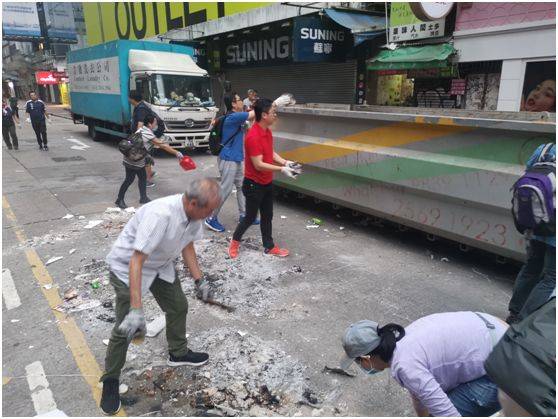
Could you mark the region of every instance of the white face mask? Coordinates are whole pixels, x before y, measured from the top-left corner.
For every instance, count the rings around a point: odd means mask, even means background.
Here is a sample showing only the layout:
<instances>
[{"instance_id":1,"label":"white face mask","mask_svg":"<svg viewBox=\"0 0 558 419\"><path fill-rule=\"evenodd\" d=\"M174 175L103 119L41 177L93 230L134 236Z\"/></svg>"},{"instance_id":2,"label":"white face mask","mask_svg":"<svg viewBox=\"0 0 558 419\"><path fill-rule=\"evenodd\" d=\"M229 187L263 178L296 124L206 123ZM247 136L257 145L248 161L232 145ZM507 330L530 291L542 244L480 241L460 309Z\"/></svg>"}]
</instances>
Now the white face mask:
<instances>
[{"instance_id":1,"label":"white face mask","mask_svg":"<svg viewBox=\"0 0 558 419\"><path fill-rule=\"evenodd\" d=\"M369 369L371 370L366 369L359 364L358 365L359 367L362 372L368 375L374 375L381 372L381 371L374 369Z\"/></svg>"}]
</instances>

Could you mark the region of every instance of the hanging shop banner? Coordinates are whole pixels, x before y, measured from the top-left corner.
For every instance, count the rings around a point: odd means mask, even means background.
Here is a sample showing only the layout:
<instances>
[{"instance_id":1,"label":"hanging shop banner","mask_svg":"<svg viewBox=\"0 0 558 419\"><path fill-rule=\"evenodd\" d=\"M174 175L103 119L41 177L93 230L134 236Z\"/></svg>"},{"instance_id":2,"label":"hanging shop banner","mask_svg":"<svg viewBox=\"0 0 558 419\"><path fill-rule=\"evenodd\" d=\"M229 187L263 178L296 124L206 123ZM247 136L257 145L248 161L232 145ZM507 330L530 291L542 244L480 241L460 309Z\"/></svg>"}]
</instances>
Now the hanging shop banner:
<instances>
[{"instance_id":1,"label":"hanging shop banner","mask_svg":"<svg viewBox=\"0 0 558 419\"><path fill-rule=\"evenodd\" d=\"M227 38L221 41L221 68L228 68L284 64L292 61L292 45L290 31L282 28L279 30L269 30L263 31L257 30L250 34L237 33L233 38Z\"/></svg>"},{"instance_id":2,"label":"hanging shop banner","mask_svg":"<svg viewBox=\"0 0 558 419\"><path fill-rule=\"evenodd\" d=\"M352 48L352 34L344 28L336 24L332 21L318 16L311 16L309 17L299 17L294 19L293 36L293 61L298 62L341 62L345 61L347 52Z\"/></svg>"},{"instance_id":3,"label":"hanging shop banner","mask_svg":"<svg viewBox=\"0 0 558 419\"><path fill-rule=\"evenodd\" d=\"M42 85L54 85L59 83L59 79L50 71L36 71L35 76L37 84Z\"/></svg>"},{"instance_id":4,"label":"hanging shop banner","mask_svg":"<svg viewBox=\"0 0 558 419\"><path fill-rule=\"evenodd\" d=\"M77 41L77 37L72 3L52 2L43 2L48 35L51 40L60 42L69 41Z\"/></svg>"},{"instance_id":5,"label":"hanging shop banner","mask_svg":"<svg viewBox=\"0 0 558 419\"><path fill-rule=\"evenodd\" d=\"M409 41L428 38L432 38L444 36L445 32L445 18L443 18L427 21L423 21L416 17L413 12L409 3L391 2L391 8L389 30L389 42L394 42Z\"/></svg>"},{"instance_id":6,"label":"hanging shop banner","mask_svg":"<svg viewBox=\"0 0 558 419\"><path fill-rule=\"evenodd\" d=\"M451 84L450 94L453 95L463 95L465 94L466 86L466 79L452 79Z\"/></svg>"},{"instance_id":7,"label":"hanging shop banner","mask_svg":"<svg viewBox=\"0 0 558 419\"><path fill-rule=\"evenodd\" d=\"M243 12L268 5L271 2L83 2L83 7L88 43L91 46L119 39L139 40L152 37L176 29L186 28L193 25Z\"/></svg>"},{"instance_id":8,"label":"hanging shop banner","mask_svg":"<svg viewBox=\"0 0 558 419\"><path fill-rule=\"evenodd\" d=\"M41 38L41 32L36 3L30 3L24 2L12 3L2 2L2 18L3 40L31 40Z\"/></svg>"},{"instance_id":9,"label":"hanging shop banner","mask_svg":"<svg viewBox=\"0 0 558 419\"><path fill-rule=\"evenodd\" d=\"M520 111L541 112L556 112L556 60L549 61L527 62L526 65L522 96L520 107Z\"/></svg>"}]
</instances>

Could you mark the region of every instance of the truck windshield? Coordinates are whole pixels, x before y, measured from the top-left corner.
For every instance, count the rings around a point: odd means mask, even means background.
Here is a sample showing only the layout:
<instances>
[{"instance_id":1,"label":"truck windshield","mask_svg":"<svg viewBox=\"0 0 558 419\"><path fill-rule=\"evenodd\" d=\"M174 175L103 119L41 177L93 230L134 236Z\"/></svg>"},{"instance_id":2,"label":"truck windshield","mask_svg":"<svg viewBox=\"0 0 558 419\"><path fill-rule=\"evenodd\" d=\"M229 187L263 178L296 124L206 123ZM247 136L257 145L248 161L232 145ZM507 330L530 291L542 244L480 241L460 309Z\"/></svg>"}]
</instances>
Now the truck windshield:
<instances>
[{"instance_id":1,"label":"truck windshield","mask_svg":"<svg viewBox=\"0 0 558 419\"><path fill-rule=\"evenodd\" d=\"M214 102L211 96L210 82L210 78L206 76L194 76L161 74L154 74L151 80L151 95L152 103L156 105L171 106L194 107L201 106L205 107L210 106L214 106Z\"/></svg>"}]
</instances>

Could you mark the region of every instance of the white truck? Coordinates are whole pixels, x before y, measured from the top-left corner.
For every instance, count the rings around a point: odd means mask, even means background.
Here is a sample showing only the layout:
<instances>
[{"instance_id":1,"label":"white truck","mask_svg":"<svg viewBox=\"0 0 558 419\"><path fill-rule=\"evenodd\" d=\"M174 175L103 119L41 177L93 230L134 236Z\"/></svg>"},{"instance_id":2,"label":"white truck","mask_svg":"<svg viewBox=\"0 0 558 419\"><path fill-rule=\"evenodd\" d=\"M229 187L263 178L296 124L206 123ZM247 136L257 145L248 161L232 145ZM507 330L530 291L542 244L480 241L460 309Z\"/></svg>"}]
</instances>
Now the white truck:
<instances>
[{"instance_id":1,"label":"white truck","mask_svg":"<svg viewBox=\"0 0 558 419\"><path fill-rule=\"evenodd\" d=\"M196 65L192 58L193 51L190 47L154 42L118 40L88 48L72 51L68 55L68 68L70 80L71 109L74 122L87 124L92 139L99 140L107 136L121 138L129 136L132 110L128 100L129 90L140 91L144 100L165 122L165 134L168 144L175 148L208 148L210 126L218 111L211 95L210 77L207 72Z\"/></svg>"}]
</instances>

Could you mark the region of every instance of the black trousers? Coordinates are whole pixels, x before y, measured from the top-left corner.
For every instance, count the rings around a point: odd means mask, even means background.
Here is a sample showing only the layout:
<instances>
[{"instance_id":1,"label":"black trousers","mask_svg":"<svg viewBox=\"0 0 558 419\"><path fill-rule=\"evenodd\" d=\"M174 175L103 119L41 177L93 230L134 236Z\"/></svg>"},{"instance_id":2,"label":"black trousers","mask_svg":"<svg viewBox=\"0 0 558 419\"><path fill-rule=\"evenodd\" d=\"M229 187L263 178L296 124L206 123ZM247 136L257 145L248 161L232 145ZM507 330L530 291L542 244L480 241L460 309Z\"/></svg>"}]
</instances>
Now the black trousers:
<instances>
[{"instance_id":1,"label":"black trousers","mask_svg":"<svg viewBox=\"0 0 558 419\"><path fill-rule=\"evenodd\" d=\"M238 225L233 236L233 240L240 241L245 232L252 224L256 218L259 210L260 214L260 226L262 237L263 247L268 250L274 248L274 242L272 236L273 202L273 188L272 183L265 185L259 184L245 177L243 181L242 191L246 200L246 215L242 221Z\"/></svg>"},{"instance_id":2,"label":"black trousers","mask_svg":"<svg viewBox=\"0 0 558 419\"><path fill-rule=\"evenodd\" d=\"M32 126L36 136L39 146L45 146L47 145L47 141L46 122L45 120L40 121L42 120L34 121L32 119Z\"/></svg>"},{"instance_id":3,"label":"black trousers","mask_svg":"<svg viewBox=\"0 0 558 419\"><path fill-rule=\"evenodd\" d=\"M7 126L3 124L2 127L2 133L3 139L7 147L10 149L12 148L12 143L10 140L10 136L11 136L13 143L13 147L18 150L18 139L15 125L13 125Z\"/></svg>"},{"instance_id":4,"label":"black trousers","mask_svg":"<svg viewBox=\"0 0 558 419\"><path fill-rule=\"evenodd\" d=\"M136 176L138 177L138 184L140 196L140 200L143 201L147 199L146 188L147 176L145 167L139 169L131 168L124 164L125 170L125 178L119 190L118 197L118 201L123 200L126 193L129 187L133 182Z\"/></svg>"},{"instance_id":5,"label":"black trousers","mask_svg":"<svg viewBox=\"0 0 558 419\"><path fill-rule=\"evenodd\" d=\"M19 120L19 110L18 106L10 106L10 107L12 111Z\"/></svg>"}]
</instances>

